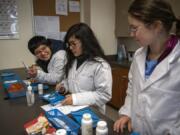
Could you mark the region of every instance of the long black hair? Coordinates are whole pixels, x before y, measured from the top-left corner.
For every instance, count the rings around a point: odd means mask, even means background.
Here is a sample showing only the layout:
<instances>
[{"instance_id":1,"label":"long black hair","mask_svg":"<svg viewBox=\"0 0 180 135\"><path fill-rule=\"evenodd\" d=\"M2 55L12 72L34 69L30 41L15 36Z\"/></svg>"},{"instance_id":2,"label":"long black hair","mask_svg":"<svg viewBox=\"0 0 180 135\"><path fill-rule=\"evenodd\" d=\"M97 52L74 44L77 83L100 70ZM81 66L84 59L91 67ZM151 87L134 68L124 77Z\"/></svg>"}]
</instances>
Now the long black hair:
<instances>
[{"instance_id":1,"label":"long black hair","mask_svg":"<svg viewBox=\"0 0 180 135\"><path fill-rule=\"evenodd\" d=\"M167 33L168 32L170 31L172 27L174 22L176 22L176 34L179 38L180 36L180 19L176 17L171 7L170 3L166 0L134 0L130 6L128 12L131 16L139 20L145 24L147 24L147 26L153 23L158 20L161 21Z\"/></svg>"},{"instance_id":2,"label":"long black hair","mask_svg":"<svg viewBox=\"0 0 180 135\"><path fill-rule=\"evenodd\" d=\"M83 23L79 23L70 27L68 30L64 40L65 44L68 44L70 38L74 36L75 38L79 39L82 45L82 49L83 53L82 55L84 55L88 60L92 61L96 61L95 57L100 57L106 60L106 58L104 54L103 50L100 45L98 41L90 27L87 24ZM68 72L71 67L73 62L76 57L73 54L69 48L68 46L66 50L67 52L67 57L68 61L66 65L66 77L68 74Z\"/></svg>"}]
</instances>

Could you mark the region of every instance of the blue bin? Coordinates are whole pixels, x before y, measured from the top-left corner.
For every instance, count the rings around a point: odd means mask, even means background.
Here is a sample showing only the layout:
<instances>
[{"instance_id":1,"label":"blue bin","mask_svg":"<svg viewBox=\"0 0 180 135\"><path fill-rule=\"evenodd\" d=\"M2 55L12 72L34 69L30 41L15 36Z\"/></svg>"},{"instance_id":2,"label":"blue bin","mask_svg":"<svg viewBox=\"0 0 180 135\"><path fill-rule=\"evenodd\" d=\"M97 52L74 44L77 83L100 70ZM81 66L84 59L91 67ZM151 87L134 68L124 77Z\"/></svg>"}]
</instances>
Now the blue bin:
<instances>
[{"instance_id":1,"label":"blue bin","mask_svg":"<svg viewBox=\"0 0 180 135\"><path fill-rule=\"evenodd\" d=\"M11 98L13 98L22 97L26 95L26 87L24 83L17 74L16 74L12 72L5 72L1 74L1 79L3 83L3 88L4 86L5 92L6 92L8 97ZM16 83L17 83L22 85L23 87L24 88L18 91L12 92L13 91L8 91L9 87L13 84Z\"/></svg>"}]
</instances>

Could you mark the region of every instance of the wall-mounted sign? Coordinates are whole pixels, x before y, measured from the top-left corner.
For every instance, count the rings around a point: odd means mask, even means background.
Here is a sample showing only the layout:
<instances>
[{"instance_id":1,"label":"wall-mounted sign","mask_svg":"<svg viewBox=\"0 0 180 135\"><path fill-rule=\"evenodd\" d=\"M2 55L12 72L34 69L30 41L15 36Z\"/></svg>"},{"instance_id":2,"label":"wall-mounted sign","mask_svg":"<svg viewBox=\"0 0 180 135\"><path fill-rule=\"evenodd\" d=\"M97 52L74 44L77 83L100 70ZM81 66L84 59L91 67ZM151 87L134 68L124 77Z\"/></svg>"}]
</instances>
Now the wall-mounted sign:
<instances>
[{"instance_id":1,"label":"wall-mounted sign","mask_svg":"<svg viewBox=\"0 0 180 135\"><path fill-rule=\"evenodd\" d=\"M19 32L18 19L17 4L17 0L0 0L0 39L18 39L19 37Z\"/></svg>"}]
</instances>

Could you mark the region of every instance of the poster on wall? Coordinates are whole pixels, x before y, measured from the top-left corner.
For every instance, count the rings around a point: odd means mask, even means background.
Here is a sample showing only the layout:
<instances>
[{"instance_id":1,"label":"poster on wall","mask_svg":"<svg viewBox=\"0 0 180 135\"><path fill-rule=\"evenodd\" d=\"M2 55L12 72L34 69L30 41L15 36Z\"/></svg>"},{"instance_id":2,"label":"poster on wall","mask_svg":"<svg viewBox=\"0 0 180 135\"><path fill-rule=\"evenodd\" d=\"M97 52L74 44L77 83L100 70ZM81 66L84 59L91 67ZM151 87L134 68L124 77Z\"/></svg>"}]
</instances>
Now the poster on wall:
<instances>
[{"instance_id":1,"label":"poster on wall","mask_svg":"<svg viewBox=\"0 0 180 135\"><path fill-rule=\"evenodd\" d=\"M38 35L45 36L47 38L51 38L59 40L60 39L60 35L59 28L60 30L59 17L57 16L34 16L35 34Z\"/></svg>"},{"instance_id":2,"label":"poster on wall","mask_svg":"<svg viewBox=\"0 0 180 135\"><path fill-rule=\"evenodd\" d=\"M62 15L66 15L67 16L68 15L67 4L67 0L56 0L56 6L55 4L56 8L56 14Z\"/></svg>"},{"instance_id":3,"label":"poster on wall","mask_svg":"<svg viewBox=\"0 0 180 135\"><path fill-rule=\"evenodd\" d=\"M19 37L19 30L18 21L17 0L0 0L0 39L18 39Z\"/></svg>"}]
</instances>

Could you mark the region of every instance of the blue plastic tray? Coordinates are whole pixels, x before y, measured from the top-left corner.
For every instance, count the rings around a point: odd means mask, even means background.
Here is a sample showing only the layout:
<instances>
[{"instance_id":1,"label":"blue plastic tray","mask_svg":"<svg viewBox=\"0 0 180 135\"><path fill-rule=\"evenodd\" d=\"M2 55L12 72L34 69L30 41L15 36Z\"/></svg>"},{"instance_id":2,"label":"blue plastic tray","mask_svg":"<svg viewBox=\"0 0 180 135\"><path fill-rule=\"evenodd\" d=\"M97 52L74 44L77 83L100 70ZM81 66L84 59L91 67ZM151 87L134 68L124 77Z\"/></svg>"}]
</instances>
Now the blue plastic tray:
<instances>
[{"instance_id":1,"label":"blue plastic tray","mask_svg":"<svg viewBox=\"0 0 180 135\"><path fill-rule=\"evenodd\" d=\"M3 86L5 90L5 93L6 91L8 97L10 98L14 98L21 97L26 95L26 91L25 87L26 89L25 85L18 75L13 72L6 72L8 71L4 72L1 74L1 81L3 82ZM11 85L15 83L18 83L23 85L24 89L20 90L21 91L12 92L8 91L8 89L10 86Z\"/></svg>"},{"instance_id":2,"label":"blue plastic tray","mask_svg":"<svg viewBox=\"0 0 180 135\"><path fill-rule=\"evenodd\" d=\"M63 114L63 113L56 109L55 109L45 112L45 114L50 123L57 129L66 129L68 135L78 135L78 134L80 127L78 124L67 116Z\"/></svg>"},{"instance_id":3,"label":"blue plastic tray","mask_svg":"<svg viewBox=\"0 0 180 135\"><path fill-rule=\"evenodd\" d=\"M81 109L77 111L74 111L70 113L72 116L77 122L77 123L81 125L81 120L84 113L88 113L92 115L91 116L93 121L93 127L94 129L97 125L97 122L101 119L88 107Z\"/></svg>"},{"instance_id":4,"label":"blue plastic tray","mask_svg":"<svg viewBox=\"0 0 180 135\"><path fill-rule=\"evenodd\" d=\"M7 96L10 98L14 98L21 97L26 95L26 88L24 83L20 80L16 80L16 82L13 82L7 83L7 81L4 81L3 86L6 92L7 92ZM22 85L23 85L23 89L22 89L18 91L12 92L13 91L8 91L9 87L13 84L15 83L18 83ZM14 79L13 81L15 81Z\"/></svg>"},{"instance_id":5,"label":"blue plastic tray","mask_svg":"<svg viewBox=\"0 0 180 135\"><path fill-rule=\"evenodd\" d=\"M60 95L58 92L50 92L52 93L44 94L42 97L43 99L48 102L52 105L54 106L55 105L59 103L66 98L65 97L65 96Z\"/></svg>"}]
</instances>

